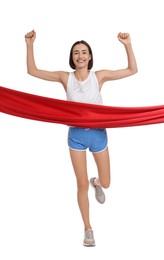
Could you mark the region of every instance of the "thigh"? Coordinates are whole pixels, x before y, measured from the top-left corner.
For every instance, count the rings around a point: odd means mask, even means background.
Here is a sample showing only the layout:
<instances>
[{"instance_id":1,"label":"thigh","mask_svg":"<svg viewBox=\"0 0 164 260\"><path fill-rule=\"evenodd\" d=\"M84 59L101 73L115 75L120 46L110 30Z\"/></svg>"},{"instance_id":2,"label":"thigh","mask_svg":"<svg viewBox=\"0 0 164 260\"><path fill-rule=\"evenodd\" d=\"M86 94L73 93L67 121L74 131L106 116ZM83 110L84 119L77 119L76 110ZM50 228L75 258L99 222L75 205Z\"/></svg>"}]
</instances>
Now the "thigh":
<instances>
[{"instance_id":1,"label":"thigh","mask_svg":"<svg viewBox=\"0 0 164 260\"><path fill-rule=\"evenodd\" d=\"M100 183L102 187L107 188L109 187L110 183L110 165L109 152L107 147L106 149L101 152L97 153L93 153L94 158L97 166L99 177Z\"/></svg>"},{"instance_id":2,"label":"thigh","mask_svg":"<svg viewBox=\"0 0 164 260\"><path fill-rule=\"evenodd\" d=\"M87 137L86 133L87 134L85 129L73 127L69 127L68 136L68 145L70 149L81 151L85 151L87 148Z\"/></svg>"},{"instance_id":3,"label":"thigh","mask_svg":"<svg viewBox=\"0 0 164 260\"><path fill-rule=\"evenodd\" d=\"M106 147L108 142L106 129L92 129L89 131L88 132L89 146L89 150L93 153L97 153L101 151L105 150Z\"/></svg>"},{"instance_id":4,"label":"thigh","mask_svg":"<svg viewBox=\"0 0 164 260\"><path fill-rule=\"evenodd\" d=\"M77 184L80 186L81 185L88 185L87 167L86 156L86 151L78 151L70 149L70 155L72 163L77 180Z\"/></svg>"}]
</instances>

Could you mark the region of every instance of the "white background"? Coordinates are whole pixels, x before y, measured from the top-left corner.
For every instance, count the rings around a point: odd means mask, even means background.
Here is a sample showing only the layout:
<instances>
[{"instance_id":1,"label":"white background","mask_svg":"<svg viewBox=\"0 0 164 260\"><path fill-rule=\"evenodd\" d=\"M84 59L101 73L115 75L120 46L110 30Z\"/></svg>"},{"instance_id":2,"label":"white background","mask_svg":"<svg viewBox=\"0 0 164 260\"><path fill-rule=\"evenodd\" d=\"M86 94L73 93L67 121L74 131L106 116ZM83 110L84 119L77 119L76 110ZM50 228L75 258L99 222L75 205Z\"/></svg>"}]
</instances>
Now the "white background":
<instances>
[{"instance_id":1,"label":"white background","mask_svg":"<svg viewBox=\"0 0 164 260\"><path fill-rule=\"evenodd\" d=\"M111 187L106 192L107 199L105 205L100 205L95 201L93 190L89 190L91 217L91 222L94 230L97 247L93 248L86 248L82 246L83 234L83 226L76 199L76 182L70 160L67 145L67 127L62 125L39 122L13 117L0 113L0 260L16 259L20 260L85 259L138 260L153 259L164 260L164 254L164 213L163 209L164 201L164 170L163 159L164 149L164 124L126 128L108 129L108 133L111 162ZM164 104L163 88L164 84L163 75L164 46L163 27L164 21L162 0L151 1L109 0L94 1L62 0L58 1L52 0L41 1L29 0L1 0L0 5L0 85L6 87L30 93L62 99L66 99L63 88L59 84L34 78L28 75L26 71L26 49L24 36L28 31L35 29L37 33L35 45L35 57L38 68L49 70L64 70L71 71L68 62L70 48L75 41L84 39L92 46L94 57L94 70L124 68L127 63L123 45L117 39L117 35L120 31L130 33L139 71L137 75L117 81L106 83L102 91L104 104L115 106L147 106ZM89 178L97 174L92 156L88 151L88 172Z\"/></svg>"}]
</instances>

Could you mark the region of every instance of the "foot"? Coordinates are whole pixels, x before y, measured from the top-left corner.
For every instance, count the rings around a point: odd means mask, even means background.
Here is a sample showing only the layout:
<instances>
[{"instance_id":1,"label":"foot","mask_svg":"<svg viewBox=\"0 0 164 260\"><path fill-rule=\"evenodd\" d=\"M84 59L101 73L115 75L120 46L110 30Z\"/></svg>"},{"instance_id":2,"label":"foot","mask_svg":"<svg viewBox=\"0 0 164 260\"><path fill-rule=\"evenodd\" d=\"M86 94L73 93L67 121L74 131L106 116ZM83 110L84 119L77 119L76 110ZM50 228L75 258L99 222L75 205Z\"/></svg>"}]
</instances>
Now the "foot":
<instances>
[{"instance_id":1,"label":"foot","mask_svg":"<svg viewBox=\"0 0 164 260\"><path fill-rule=\"evenodd\" d=\"M89 230L86 230L84 234L84 238L83 245L85 246L92 247L90 246L95 246L95 241L93 233L93 230L91 229L87 229Z\"/></svg>"},{"instance_id":2,"label":"foot","mask_svg":"<svg viewBox=\"0 0 164 260\"><path fill-rule=\"evenodd\" d=\"M94 177L90 179L90 183L93 188L94 188L95 192L95 196L98 202L102 204L105 202L105 195L101 186L102 185L99 185L95 184L95 179L97 178Z\"/></svg>"}]
</instances>

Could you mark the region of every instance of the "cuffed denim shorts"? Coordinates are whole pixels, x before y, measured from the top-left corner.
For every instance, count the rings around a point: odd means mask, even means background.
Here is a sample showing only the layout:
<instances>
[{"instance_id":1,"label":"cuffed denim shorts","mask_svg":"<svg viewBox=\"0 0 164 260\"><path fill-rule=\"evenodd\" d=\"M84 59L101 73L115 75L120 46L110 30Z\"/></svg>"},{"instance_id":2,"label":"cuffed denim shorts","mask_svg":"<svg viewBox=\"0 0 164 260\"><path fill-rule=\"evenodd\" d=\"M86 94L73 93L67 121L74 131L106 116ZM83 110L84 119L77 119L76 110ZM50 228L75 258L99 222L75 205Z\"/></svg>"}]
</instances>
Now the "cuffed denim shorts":
<instances>
[{"instance_id":1,"label":"cuffed denim shorts","mask_svg":"<svg viewBox=\"0 0 164 260\"><path fill-rule=\"evenodd\" d=\"M80 151L84 151L88 148L90 152L96 153L100 152L106 149L108 144L107 135L106 129L86 129L82 128L70 127L68 133L68 144L69 148L75 150Z\"/></svg>"}]
</instances>

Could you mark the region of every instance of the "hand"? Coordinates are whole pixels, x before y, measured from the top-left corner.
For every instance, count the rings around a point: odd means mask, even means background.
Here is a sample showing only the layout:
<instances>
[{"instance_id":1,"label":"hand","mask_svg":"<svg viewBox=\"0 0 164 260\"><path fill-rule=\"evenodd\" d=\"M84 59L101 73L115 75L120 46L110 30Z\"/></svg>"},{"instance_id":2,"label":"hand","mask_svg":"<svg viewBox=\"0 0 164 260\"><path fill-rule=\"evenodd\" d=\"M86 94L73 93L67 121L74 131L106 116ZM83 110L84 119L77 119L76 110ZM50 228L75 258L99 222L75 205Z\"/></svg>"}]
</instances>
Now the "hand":
<instances>
[{"instance_id":1,"label":"hand","mask_svg":"<svg viewBox=\"0 0 164 260\"><path fill-rule=\"evenodd\" d=\"M122 44L127 45L125 44L130 44L131 42L130 35L127 33L122 33L120 32L117 37L118 37L118 39Z\"/></svg>"},{"instance_id":2,"label":"hand","mask_svg":"<svg viewBox=\"0 0 164 260\"><path fill-rule=\"evenodd\" d=\"M25 36L25 40L27 45L33 44L34 40L35 42L36 34L36 33L33 29L32 31L27 33Z\"/></svg>"}]
</instances>

